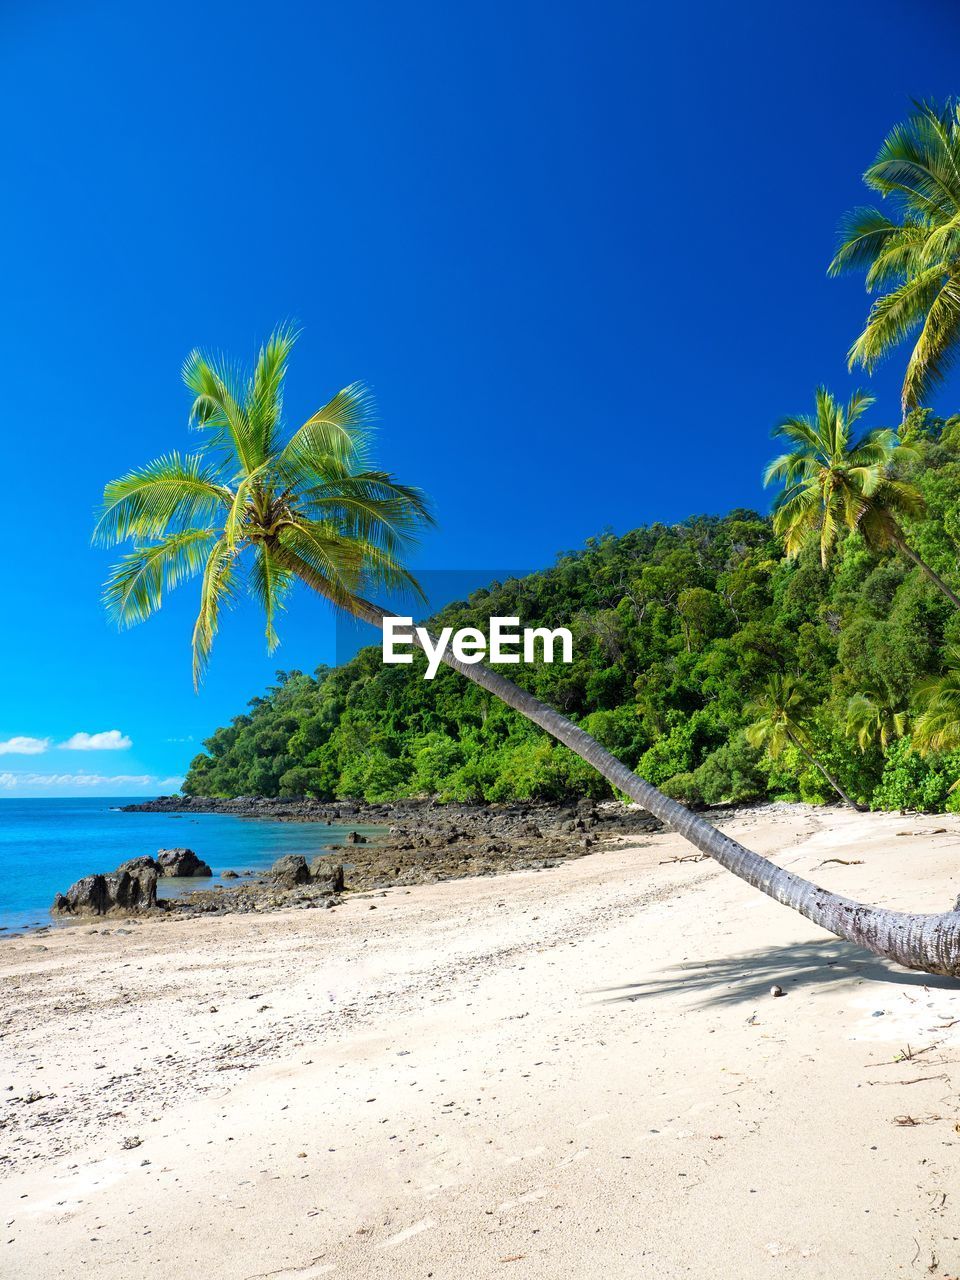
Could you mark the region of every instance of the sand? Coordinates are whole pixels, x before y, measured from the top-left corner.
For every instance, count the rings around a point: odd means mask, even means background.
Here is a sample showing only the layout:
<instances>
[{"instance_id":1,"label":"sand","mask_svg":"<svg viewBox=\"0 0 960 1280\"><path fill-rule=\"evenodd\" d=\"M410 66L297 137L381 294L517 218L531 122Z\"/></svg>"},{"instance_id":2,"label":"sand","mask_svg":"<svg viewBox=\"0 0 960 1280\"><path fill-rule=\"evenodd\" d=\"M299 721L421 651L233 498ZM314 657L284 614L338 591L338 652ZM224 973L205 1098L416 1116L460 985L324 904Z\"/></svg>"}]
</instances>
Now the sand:
<instances>
[{"instance_id":1,"label":"sand","mask_svg":"<svg viewBox=\"0 0 960 1280\"><path fill-rule=\"evenodd\" d=\"M960 1275L960 984L890 967L829 936L707 862L668 862L687 850L677 836L661 835L547 870L389 891L328 911L70 928L1 943L0 1276L306 1280L321 1276L451 1280L493 1277L826 1277L853 1280ZM907 909L943 909L960 890L960 820L793 808L737 814L726 827L753 847L843 893Z\"/></svg>"}]
</instances>

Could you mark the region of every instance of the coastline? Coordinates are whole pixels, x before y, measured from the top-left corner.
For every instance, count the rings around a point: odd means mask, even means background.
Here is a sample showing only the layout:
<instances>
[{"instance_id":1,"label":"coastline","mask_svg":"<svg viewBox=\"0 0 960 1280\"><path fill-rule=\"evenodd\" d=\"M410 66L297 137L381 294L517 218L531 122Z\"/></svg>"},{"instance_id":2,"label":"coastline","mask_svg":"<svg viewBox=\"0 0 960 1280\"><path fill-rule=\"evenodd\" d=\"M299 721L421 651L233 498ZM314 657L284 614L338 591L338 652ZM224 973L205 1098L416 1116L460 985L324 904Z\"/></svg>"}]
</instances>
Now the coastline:
<instances>
[{"instance_id":1,"label":"coastline","mask_svg":"<svg viewBox=\"0 0 960 1280\"><path fill-rule=\"evenodd\" d=\"M653 833L533 875L525 871L353 895L335 912L280 911L265 918L114 920L13 940L0 952L5 1138L0 1180L11 1209L3 1253L15 1275L120 1280L162 1263L164 1276L243 1280L259 1277L492 1277L576 1275L673 1277L709 1266L715 1280L762 1274L866 1280L902 1274L957 1275L959 1229L951 1192L960 1170L955 1081L960 1068L959 984L897 969L832 938L709 863L679 862L687 847L672 833ZM955 875L960 819L793 808L742 812L723 823L738 838L831 888L902 908L937 909ZM717 1230L739 1247L717 1255Z\"/></svg>"},{"instance_id":2,"label":"coastline","mask_svg":"<svg viewBox=\"0 0 960 1280\"><path fill-rule=\"evenodd\" d=\"M626 839L633 839L662 830L662 824L643 809L611 801L568 804L531 803L492 805L405 801L372 805L244 797L237 800L165 798L122 806L124 813L220 815L266 822L331 826L331 844L319 846L322 862L339 863L344 867L344 894L529 870L543 871ZM66 918L68 923L159 915L228 914L339 906L344 898L331 888L325 866L316 883L306 882L307 866L302 883L269 869L232 871L232 882L209 885L204 878L159 881L163 887L176 883L177 889L144 912L108 911L104 917L86 914ZM316 847L302 857L315 869L321 866ZM203 860L207 851L199 838L193 851Z\"/></svg>"}]
</instances>

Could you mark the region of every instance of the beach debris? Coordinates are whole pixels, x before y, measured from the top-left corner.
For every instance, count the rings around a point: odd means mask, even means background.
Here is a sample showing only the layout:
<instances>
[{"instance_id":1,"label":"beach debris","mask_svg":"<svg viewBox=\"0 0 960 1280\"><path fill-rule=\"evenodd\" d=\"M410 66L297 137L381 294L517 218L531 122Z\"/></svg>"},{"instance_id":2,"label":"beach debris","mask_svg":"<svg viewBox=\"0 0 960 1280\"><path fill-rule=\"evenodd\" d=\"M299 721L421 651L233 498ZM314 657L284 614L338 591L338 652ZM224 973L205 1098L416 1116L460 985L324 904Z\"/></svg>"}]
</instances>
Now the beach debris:
<instances>
[{"instance_id":1,"label":"beach debris","mask_svg":"<svg viewBox=\"0 0 960 1280\"><path fill-rule=\"evenodd\" d=\"M156 853L161 876L178 878L187 877L210 877L213 873L208 864L200 859L193 850L183 847L161 849Z\"/></svg>"},{"instance_id":2,"label":"beach debris","mask_svg":"<svg viewBox=\"0 0 960 1280\"><path fill-rule=\"evenodd\" d=\"M121 1142L121 1147L126 1150L134 1149L142 1145L142 1139L137 1136L125 1136Z\"/></svg>"},{"instance_id":3,"label":"beach debris","mask_svg":"<svg viewBox=\"0 0 960 1280\"><path fill-rule=\"evenodd\" d=\"M770 989L770 995L773 997L781 997L785 994L782 988L777 984L773 984Z\"/></svg>"},{"instance_id":4,"label":"beach debris","mask_svg":"<svg viewBox=\"0 0 960 1280\"><path fill-rule=\"evenodd\" d=\"M832 864L837 864L847 866L864 865L864 859L857 859L847 860L837 857L832 857L824 860L816 866L819 868Z\"/></svg>"},{"instance_id":5,"label":"beach debris","mask_svg":"<svg viewBox=\"0 0 960 1280\"><path fill-rule=\"evenodd\" d=\"M707 859L710 855L703 853L689 854L676 856L660 861L657 865L665 865L690 862L697 863Z\"/></svg>"},{"instance_id":6,"label":"beach debris","mask_svg":"<svg viewBox=\"0 0 960 1280\"><path fill-rule=\"evenodd\" d=\"M869 1085L885 1085L908 1086L923 1082L934 1081L948 1081L951 1079L945 1072L937 1075L930 1075L908 1079L891 1081L881 1080L872 1080L865 1082Z\"/></svg>"}]
</instances>

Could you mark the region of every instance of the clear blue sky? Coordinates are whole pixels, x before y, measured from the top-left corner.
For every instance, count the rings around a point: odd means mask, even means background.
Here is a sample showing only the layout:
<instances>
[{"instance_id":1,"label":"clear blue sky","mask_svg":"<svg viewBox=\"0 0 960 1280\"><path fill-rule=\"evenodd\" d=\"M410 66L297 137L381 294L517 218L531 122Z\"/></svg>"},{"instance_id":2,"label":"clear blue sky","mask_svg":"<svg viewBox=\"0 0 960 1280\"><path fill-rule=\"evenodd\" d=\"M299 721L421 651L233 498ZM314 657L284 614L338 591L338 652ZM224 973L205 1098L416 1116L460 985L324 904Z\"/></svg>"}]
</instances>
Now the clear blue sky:
<instances>
[{"instance_id":1,"label":"clear blue sky","mask_svg":"<svg viewBox=\"0 0 960 1280\"><path fill-rule=\"evenodd\" d=\"M598 532L769 501L758 483L773 420L807 407L817 381L850 391L844 355L866 311L862 282L826 280L837 216L864 197L859 176L912 97L956 93L960 19L950 0L878 0L874 3L460 4L76 4L7 0L0 13L4 406L5 621L0 634L0 739L37 738L43 752L0 754L0 795L90 793L76 775L104 777L93 793L150 792L180 776L202 739L267 684L278 666L310 669L334 656L334 624L320 604L298 596L284 624L282 650L268 659L252 609L228 618L202 695L191 692L188 639L196 602L188 586L147 626L118 636L101 615L97 595L109 558L88 546L93 512L104 480L189 440L179 364L194 344L246 355L278 320L294 316L304 328L288 391L289 416L300 421L343 384L360 377L374 384L382 414L381 463L431 493L441 522L418 556L424 568L539 567ZM898 362L874 380L878 420L896 421ZM61 749L71 735L116 730L133 745L114 750ZM956 380L943 407L956 408Z\"/></svg>"}]
</instances>

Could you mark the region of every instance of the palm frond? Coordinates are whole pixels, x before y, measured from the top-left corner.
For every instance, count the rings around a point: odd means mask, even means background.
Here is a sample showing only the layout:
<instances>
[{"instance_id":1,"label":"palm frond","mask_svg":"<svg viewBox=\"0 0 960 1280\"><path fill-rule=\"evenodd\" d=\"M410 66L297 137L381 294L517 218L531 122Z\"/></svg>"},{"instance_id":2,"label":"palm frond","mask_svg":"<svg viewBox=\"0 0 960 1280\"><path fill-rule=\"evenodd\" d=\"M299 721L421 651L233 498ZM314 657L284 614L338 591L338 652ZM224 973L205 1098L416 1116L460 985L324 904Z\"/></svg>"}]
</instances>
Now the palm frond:
<instances>
[{"instance_id":1,"label":"palm frond","mask_svg":"<svg viewBox=\"0 0 960 1280\"><path fill-rule=\"evenodd\" d=\"M849 367L859 364L871 372L888 352L919 328L942 286L942 268L932 267L912 276L901 285L876 299L871 307L865 328L848 352Z\"/></svg>"},{"instance_id":2,"label":"palm frond","mask_svg":"<svg viewBox=\"0 0 960 1280\"><path fill-rule=\"evenodd\" d=\"M873 270L877 262L881 260L901 243L904 229L902 225L874 207L857 207L842 219L838 231L838 245L828 269L828 275L836 276L853 269Z\"/></svg>"},{"instance_id":3,"label":"palm frond","mask_svg":"<svg viewBox=\"0 0 960 1280\"><path fill-rule=\"evenodd\" d=\"M222 359L208 358L195 348L184 361L182 379L195 396L191 409L190 420L192 426L207 433L213 446L223 449L243 474L257 466L256 438L248 415L242 403L244 397L242 374Z\"/></svg>"},{"instance_id":4,"label":"palm frond","mask_svg":"<svg viewBox=\"0 0 960 1280\"><path fill-rule=\"evenodd\" d=\"M105 485L101 511L93 536L94 542L100 545L115 545L130 537L143 538L161 538L171 530L211 521L230 504L233 496L228 487L221 483L219 468L201 453L187 454L172 452Z\"/></svg>"},{"instance_id":5,"label":"palm frond","mask_svg":"<svg viewBox=\"0 0 960 1280\"><path fill-rule=\"evenodd\" d=\"M329 472L342 468L364 468L375 409L372 393L364 383L356 382L344 388L295 432L277 458L277 471L293 486L306 487L323 481Z\"/></svg>"},{"instance_id":6,"label":"palm frond","mask_svg":"<svg viewBox=\"0 0 960 1280\"><path fill-rule=\"evenodd\" d=\"M121 558L113 568L103 589L103 601L109 616L122 628L133 626L145 620L162 605L164 592L197 575L203 568L207 554L216 536L212 530L192 529L174 533L159 543L138 547Z\"/></svg>"},{"instance_id":7,"label":"palm frond","mask_svg":"<svg viewBox=\"0 0 960 1280\"><path fill-rule=\"evenodd\" d=\"M225 537L221 536L215 542L207 557L201 588L200 610L194 627L192 639L194 688L198 688L209 661L210 652L219 626L220 611L223 604L231 604L236 600L239 584L237 553L229 545Z\"/></svg>"},{"instance_id":8,"label":"palm frond","mask_svg":"<svg viewBox=\"0 0 960 1280\"><path fill-rule=\"evenodd\" d=\"M312 517L338 523L344 530L396 552L417 541L421 529L434 523L426 498L418 488L404 485L385 472L366 471L356 474L344 474L339 479L305 490L298 496L304 512Z\"/></svg>"},{"instance_id":9,"label":"palm frond","mask_svg":"<svg viewBox=\"0 0 960 1280\"><path fill-rule=\"evenodd\" d=\"M275 626L276 615L284 608L286 599L293 580L290 572L282 567L272 549L268 545L260 543L255 547L247 578L247 584L251 594L263 610L265 617L265 630L268 652L272 653L280 643Z\"/></svg>"},{"instance_id":10,"label":"palm frond","mask_svg":"<svg viewBox=\"0 0 960 1280\"><path fill-rule=\"evenodd\" d=\"M928 307L921 331L908 363L902 390L902 404L904 411L917 406L944 377L955 361L960 347L960 280L950 277L938 291Z\"/></svg>"},{"instance_id":11,"label":"palm frond","mask_svg":"<svg viewBox=\"0 0 960 1280\"><path fill-rule=\"evenodd\" d=\"M278 326L261 348L257 359L247 400L247 413L256 449L257 460L260 465L275 453L276 435L283 415L283 388L290 354L300 333L292 324Z\"/></svg>"}]
</instances>

